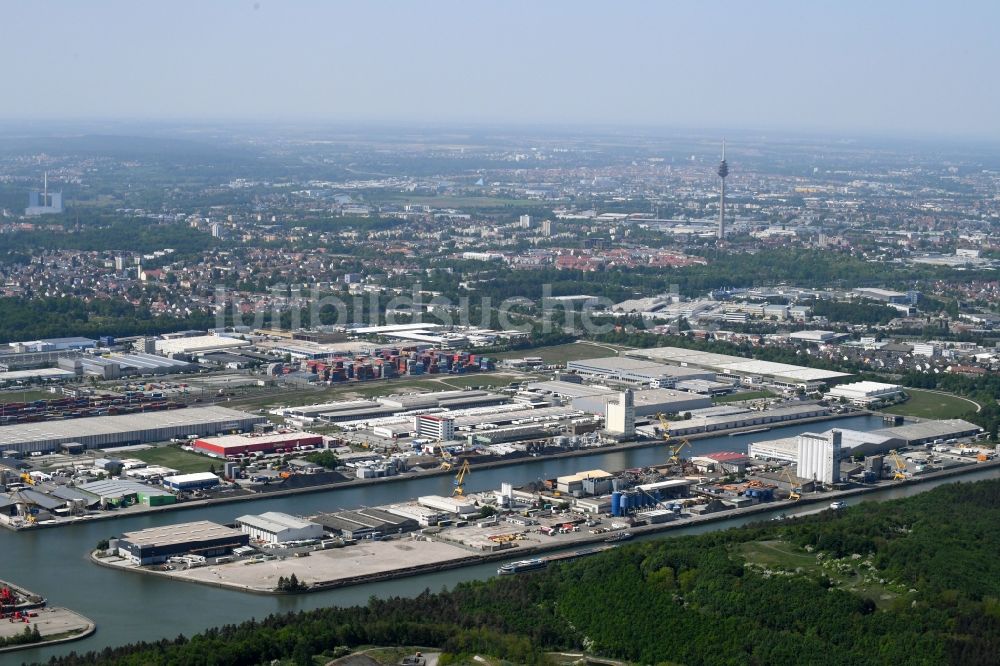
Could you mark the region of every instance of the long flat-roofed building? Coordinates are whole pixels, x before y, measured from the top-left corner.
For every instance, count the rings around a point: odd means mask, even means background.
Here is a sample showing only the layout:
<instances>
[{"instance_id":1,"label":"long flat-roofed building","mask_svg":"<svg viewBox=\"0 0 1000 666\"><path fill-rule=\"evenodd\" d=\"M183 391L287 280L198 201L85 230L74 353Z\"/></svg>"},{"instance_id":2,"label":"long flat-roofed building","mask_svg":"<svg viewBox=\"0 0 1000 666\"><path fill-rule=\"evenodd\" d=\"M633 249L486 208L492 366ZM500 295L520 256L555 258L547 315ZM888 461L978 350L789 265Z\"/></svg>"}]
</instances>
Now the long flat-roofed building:
<instances>
[{"instance_id":1,"label":"long flat-roofed building","mask_svg":"<svg viewBox=\"0 0 1000 666\"><path fill-rule=\"evenodd\" d=\"M195 354L234 349L252 346L251 342L233 337L210 335L202 335L190 337L180 337L154 341L154 347L157 352L168 356L175 354Z\"/></svg>"},{"instance_id":2,"label":"long flat-roofed building","mask_svg":"<svg viewBox=\"0 0 1000 666\"><path fill-rule=\"evenodd\" d=\"M316 521L332 532L338 533L347 539L362 539L376 535L399 534L418 530L420 525L415 518L397 515L377 508L364 508L352 511L342 511L334 513L322 514L316 517Z\"/></svg>"},{"instance_id":3,"label":"long flat-roofed building","mask_svg":"<svg viewBox=\"0 0 1000 666\"><path fill-rule=\"evenodd\" d=\"M984 431L981 427L973 423L960 419L944 419L923 421L882 429L874 432L903 440L909 447L933 442L939 439L949 439L976 436Z\"/></svg>"},{"instance_id":4,"label":"long flat-roofed building","mask_svg":"<svg viewBox=\"0 0 1000 666\"><path fill-rule=\"evenodd\" d=\"M122 415L89 417L69 420L50 421L4 426L0 429L0 450L16 450L22 453L57 450L62 444L74 442L88 448L102 448L163 441L191 435L201 436L226 431L251 430L255 424L266 422L265 417L217 406L208 406Z\"/></svg>"},{"instance_id":5,"label":"long flat-roofed building","mask_svg":"<svg viewBox=\"0 0 1000 666\"><path fill-rule=\"evenodd\" d=\"M627 356L663 362L689 368L699 368L715 372L720 380L735 379L744 384L765 384L784 389L792 389L803 388L807 390L814 390L823 386L828 381L850 376L849 373L838 372L775 362L755 360L742 357L694 350L676 347L663 347L630 351Z\"/></svg>"},{"instance_id":6,"label":"long flat-roofed building","mask_svg":"<svg viewBox=\"0 0 1000 666\"><path fill-rule=\"evenodd\" d=\"M691 419L671 421L669 427L670 434L674 436L683 436L692 434L789 422L802 419L829 415L829 408L814 404L802 404L771 409L764 411L744 410L710 416L693 415Z\"/></svg>"},{"instance_id":7,"label":"long flat-roofed building","mask_svg":"<svg viewBox=\"0 0 1000 666\"><path fill-rule=\"evenodd\" d=\"M238 530L208 521L198 521L189 523L163 526L125 533L118 540L118 555L140 565L147 565L165 562L172 557L190 554L212 557L229 554L235 548L248 545L250 536Z\"/></svg>"},{"instance_id":8,"label":"long flat-roofed building","mask_svg":"<svg viewBox=\"0 0 1000 666\"><path fill-rule=\"evenodd\" d=\"M893 432L897 428L891 428L869 432L847 429L838 429L840 433L840 446L844 453L845 458L857 455L865 456L883 454L906 445L906 440L895 436ZM798 436L752 442L748 447L748 456L759 459L780 460L798 463ZM817 435L821 437L829 437L832 430L827 430Z\"/></svg>"},{"instance_id":9,"label":"long flat-roofed building","mask_svg":"<svg viewBox=\"0 0 1000 666\"><path fill-rule=\"evenodd\" d=\"M567 362L567 370L584 376L655 388L673 388L678 381L697 379L715 381L715 373L711 371L670 365L641 359L615 356L611 357L571 361Z\"/></svg>"},{"instance_id":10,"label":"long flat-roofed building","mask_svg":"<svg viewBox=\"0 0 1000 666\"><path fill-rule=\"evenodd\" d=\"M323 436L313 433L295 431L274 433L226 435L218 437L197 439L194 443L195 449L208 454L223 457L241 455L245 455L249 453L273 453L279 450L288 451L296 447L309 446L318 447L323 445Z\"/></svg>"}]
</instances>

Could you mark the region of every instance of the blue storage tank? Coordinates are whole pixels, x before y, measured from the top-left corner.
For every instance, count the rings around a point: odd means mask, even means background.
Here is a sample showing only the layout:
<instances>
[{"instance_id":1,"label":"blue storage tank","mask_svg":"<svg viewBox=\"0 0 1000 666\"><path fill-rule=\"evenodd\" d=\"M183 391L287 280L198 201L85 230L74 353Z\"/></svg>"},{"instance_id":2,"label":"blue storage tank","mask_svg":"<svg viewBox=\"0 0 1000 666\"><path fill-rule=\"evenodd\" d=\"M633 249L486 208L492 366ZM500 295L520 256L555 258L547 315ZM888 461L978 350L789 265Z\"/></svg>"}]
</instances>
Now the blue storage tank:
<instances>
[{"instance_id":1,"label":"blue storage tank","mask_svg":"<svg viewBox=\"0 0 1000 666\"><path fill-rule=\"evenodd\" d=\"M622 494L621 492L613 492L611 500L611 515L617 517L622 515L622 510L621 506Z\"/></svg>"},{"instance_id":2,"label":"blue storage tank","mask_svg":"<svg viewBox=\"0 0 1000 666\"><path fill-rule=\"evenodd\" d=\"M621 496L621 515L627 515L629 511L631 502L630 499L630 495L623 493Z\"/></svg>"}]
</instances>

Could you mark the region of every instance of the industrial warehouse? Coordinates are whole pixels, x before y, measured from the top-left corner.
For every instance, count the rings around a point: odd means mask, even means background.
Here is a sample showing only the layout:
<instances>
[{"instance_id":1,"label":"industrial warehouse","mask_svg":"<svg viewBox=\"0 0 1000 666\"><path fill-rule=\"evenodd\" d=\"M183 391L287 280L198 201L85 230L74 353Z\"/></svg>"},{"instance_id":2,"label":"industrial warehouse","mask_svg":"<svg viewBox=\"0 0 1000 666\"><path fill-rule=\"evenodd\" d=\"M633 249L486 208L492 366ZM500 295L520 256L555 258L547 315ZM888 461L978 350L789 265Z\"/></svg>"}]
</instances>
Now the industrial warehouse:
<instances>
[{"instance_id":1,"label":"industrial warehouse","mask_svg":"<svg viewBox=\"0 0 1000 666\"><path fill-rule=\"evenodd\" d=\"M76 443L87 449L110 447L165 441L178 437L201 436L223 432L252 430L255 424L266 422L266 418L222 407L209 406L114 416L99 416L87 418L11 425L0 428L0 450L12 450L23 454L35 452L55 451L63 444Z\"/></svg>"},{"instance_id":2,"label":"industrial warehouse","mask_svg":"<svg viewBox=\"0 0 1000 666\"><path fill-rule=\"evenodd\" d=\"M249 544L249 535L238 530L208 521L199 521L191 523L158 527L125 533L111 544L111 549L116 549L119 555L138 565L142 566L164 562L173 557L192 555L208 557L230 554L234 549Z\"/></svg>"},{"instance_id":3,"label":"industrial warehouse","mask_svg":"<svg viewBox=\"0 0 1000 666\"><path fill-rule=\"evenodd\" d=\"M686 368L693 368L712 371L720 381L731 380L747 385L767 385L783 390L793 390L800 389L811 391L823 388L828 381L841 379L851 374L782 363L763 361L734 356L674 347L661 347L648 349L629 351L627 357L658 361Z\"/></svg>"},{"instance_id":4,"label":"industrial warehouse","mask_svg":"<svg viewBox=\"0 0 1000 666\"><path fill-rule=\"evenodd\" d=\"M320 447L324 442L322 435L304 432L286 430L271 433L234 434L211 438L197 438L193 444L195 450L211 455L220 457L241 456L253 453L282 453L296 449Z\"/></svg>"}]
</instances>

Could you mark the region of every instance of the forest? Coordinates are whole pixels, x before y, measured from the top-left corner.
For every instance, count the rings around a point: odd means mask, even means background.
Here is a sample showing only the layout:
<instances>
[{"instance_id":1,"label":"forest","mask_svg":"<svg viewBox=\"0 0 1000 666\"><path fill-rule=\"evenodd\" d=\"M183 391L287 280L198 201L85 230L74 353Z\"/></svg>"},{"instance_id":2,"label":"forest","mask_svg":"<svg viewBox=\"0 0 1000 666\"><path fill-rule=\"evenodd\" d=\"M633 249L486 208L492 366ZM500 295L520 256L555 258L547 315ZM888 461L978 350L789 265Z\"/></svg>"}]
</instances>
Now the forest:
<instances>
[{"instance_id":1,"label":"forest","mask_svg":"<svg viewBox=\"0 0 1000 666\"><path fill-rule=\"evenodd\" d=\"M443 649L442 663L465 663L475 655L487 655L518 664L547 664L549 650L576 650L642 664L740 665L771 664L995 664L1000 648L1000 513L1000 480L947 484L908 498L860 505L782 521L771 521L700 535L642 541L588 558L552 566L545 572L459 584L452 590L406 598L372 599L364 606L303 611L208 630L198 635L51 658L51 666L106 665L226 665L266 663L277 658L312 665L315 656L362 645L417 645ZM788 559L762 564L753 554L770 552Z\"/></svg>"}]
</instances>

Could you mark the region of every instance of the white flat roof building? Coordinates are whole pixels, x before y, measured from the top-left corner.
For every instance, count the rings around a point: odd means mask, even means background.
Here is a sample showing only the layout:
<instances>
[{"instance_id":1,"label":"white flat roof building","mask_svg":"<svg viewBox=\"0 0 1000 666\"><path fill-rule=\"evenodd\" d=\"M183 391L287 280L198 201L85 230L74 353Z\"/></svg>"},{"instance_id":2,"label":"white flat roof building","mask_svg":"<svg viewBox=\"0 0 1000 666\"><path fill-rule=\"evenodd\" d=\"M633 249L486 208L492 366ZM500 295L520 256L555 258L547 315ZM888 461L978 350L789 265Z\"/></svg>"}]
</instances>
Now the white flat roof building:
<instances>
[{"instance_id":1,"label":"white flat roof building","mask_svg":"<svg viewBox=\"0 0 1000 666\"><path fill-rule=\"evenodd\" d=\"M807 386L819 385L828 380L851 376L847 373L773 362L756 360L735 356L675 347L662 347L627 352L629 356L645 358L672 363L685 367L702 368L712 370L721 375L740 377L744 383L771 383L784 386L794 385Z\"/></svg>"},{"instance_id":2,"label":"white flat roof building","mask_svg":"<svg viewBox=\"0 0 1000 666\"><path fill-rule=\"evenodd\" d=\"M901 393L902 389L901 385L869 381L863 381L835 386L829 391L828 396L834 398L843 398L858 406L866 406L874 402L895 396Z\"/></svg>"},{"instance_id":3,"label":"white flat roof building","mask_svg":"<svg viewBox=\"0 0 1000 666\"><path fill-rule=\"evenodd\" d=\"M254 424L267 421L264 417L217 406L210 406L119 415L89 417L67 420L49 421L3 426L0 430L0 450L14 449L23 452L54 450L64 443L77 442L88 448L97 448L165 441L178 436L214 434L221 431L251 430Z\"/></svg>"},{"instance_id":4,"label":"white flat roof building","mask_svg":"<svg viewBox=\"0 0 1000 666\"><path fill-rule=\"evenodd\" d=\"M467 516L478 513L478 509L471 500L463 497L446 497L434 495L420 496L418 499L420 505L440 511L461 516Z\"/></svg>"},{"instance_id":5,"label":"white flat roof building","mask_svg":"<svg viewBox=\"0 0 1000 666\"><path fill-rule=\"evenodd\" d=\"M205 353L215 351L234 349L251 346L252 342L231 337L208 335L185 337L154 341L154 345L157 352L166 355L196 353Z\"/></svg>"},{"instance_id":6,"label":"white flat roof building","mask_svg":"<svg viewBox=\"0 0 1000 666\"><path fill-rule=\"evenodd\" d=\"M287 514L279 512L266 512L259 515L244 515L236 519L236 524L242 532L248 534L252 540L268 543L278 543L321 538L324 532L321 525Z\"/></svg>"}]
</instances>

